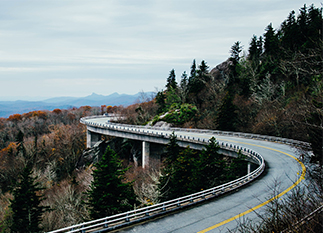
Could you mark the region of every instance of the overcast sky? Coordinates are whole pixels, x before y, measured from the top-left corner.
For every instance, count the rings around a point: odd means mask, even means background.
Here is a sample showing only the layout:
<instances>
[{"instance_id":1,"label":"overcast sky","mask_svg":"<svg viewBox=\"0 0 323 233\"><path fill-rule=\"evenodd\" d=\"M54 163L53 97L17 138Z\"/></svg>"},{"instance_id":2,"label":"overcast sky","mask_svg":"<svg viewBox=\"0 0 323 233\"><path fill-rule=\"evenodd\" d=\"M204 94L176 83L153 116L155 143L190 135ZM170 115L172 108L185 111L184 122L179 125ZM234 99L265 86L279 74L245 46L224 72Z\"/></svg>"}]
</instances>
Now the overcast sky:
<instances>
[{"instance_id":1,"label":"overcast sky","mask_svg":"<svg viewBox=\"0 0 323 233\"><path fill-rule=\"evenodd\" d=\"M280 0L171 0L74 0L0 0L0 100L27 99L63 96L86 96L94 92L98 94L107 95L114 92L132 94L142 91L147 92L163 89L170 70L174 68L178 81L184 69L188 72L194 58L198 64L204 59L211 69L229 57L232 44L239 40L247 51L252 35L262 36L266 27L271 22L276 30L292 10L298 11L305 3L309 6L313 3L317 7L321 7L320 1Z\"/></svg>"}]
</instances>

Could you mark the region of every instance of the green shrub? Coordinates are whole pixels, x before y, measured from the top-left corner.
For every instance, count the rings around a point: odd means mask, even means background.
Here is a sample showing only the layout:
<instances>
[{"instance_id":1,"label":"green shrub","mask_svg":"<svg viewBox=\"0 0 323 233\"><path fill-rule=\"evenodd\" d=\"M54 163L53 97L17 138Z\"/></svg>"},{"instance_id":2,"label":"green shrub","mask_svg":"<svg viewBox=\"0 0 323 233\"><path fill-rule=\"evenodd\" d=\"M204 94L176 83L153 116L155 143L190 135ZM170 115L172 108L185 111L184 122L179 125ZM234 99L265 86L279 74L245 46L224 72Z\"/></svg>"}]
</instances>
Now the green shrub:
<instances>
[{"instance_id":1,"label":"green shrub","mask_svg":"<svg viewBox=\"0 0 323 233\"><path fill-rule=\"evenodd\" d=\"M168 123L169 123L173 124L177 126L182 125L187 122L191 121L195 117L198 112L196 106L189 104L182 104L178 110L178 108L173 110L162 119Z\"/></svg>"}]
</instances>

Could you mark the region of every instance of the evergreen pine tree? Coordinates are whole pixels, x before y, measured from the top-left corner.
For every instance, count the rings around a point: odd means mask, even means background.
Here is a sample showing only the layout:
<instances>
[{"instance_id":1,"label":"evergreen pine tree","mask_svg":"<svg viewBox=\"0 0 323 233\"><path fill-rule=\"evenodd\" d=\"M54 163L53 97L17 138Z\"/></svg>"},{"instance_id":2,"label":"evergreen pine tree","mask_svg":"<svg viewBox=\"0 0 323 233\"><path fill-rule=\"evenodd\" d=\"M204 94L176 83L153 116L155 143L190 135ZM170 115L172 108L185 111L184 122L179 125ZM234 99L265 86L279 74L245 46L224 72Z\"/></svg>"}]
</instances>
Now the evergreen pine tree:
<instances>
[{"instance_id":1,"label":"evergreen pine tree","mask_svg":"<svg viewBox=\"0 0 323 233\"><path fill-rule=\"evenodd\" d=\"M265 52L264 53L268 56L277 56L279 53L279 41L278 36L273 27L272 26L271 22L267 27L266 29L266 33L264 35L265 39L264 44L264 48Z\"/></svg>"},{"instance_id":2,"label":"evergreen pine tree","mask_svg":"<svg viewBox=\"0 0 323 233\"><path fill-rule=\"evenodd\" d=\"M241 42L239 40L232 45L230 52L231 54L230 60L232 64L230 66L231 73L230 75L229 84L227 84L231 86L234 85L238 80L239 82L238 75L239 77L238 69L240 57L240 54L242 50Z\"/></svg>"},{"instance_id":3,"label":"evergreen pine tree","mask_svg":"<svg viewBox=\"0 0 323 233\"><path fill-rule=\"evenodd\" d=\"M283 47L287 50L293 51L298 49L298 44L297 40L298 28L295 17L295 11L292 11L289 15L287 19L282 23L280 33L281 31L282 36L281 37L281 43Z\"/></svg>"},{"instance_id":4,"label":"evergreen pine tree","mask_svg":"<svg viewBox=\"0 0 323 233\"><path fill-rule=\"evenodd\" d=\"M216 142L215 138L210 138L210 144L205 147L206 149L199 153L188 147L180 151L177 144L172 136L172 142L169 143L168 150L174 149L177 151L176 158L172 159L172 163L168 160L159 184L159 188L162 195L162 200L167 200L190 194L196 192L212 187L221 182L224 175L225 162L222 156L218 154L219 147Z\"/></svg>"},{"instance_id":5,"label":"evergreen pine tree","mask_svg":"<svg viewBox=\"0 0 323 233\"><path fill-rule=\"evenodd\" d=\"M322 14L323 8L315 8L313 4L309 7L308 14L309 22L308 26L307 45L308 48L316 48L320 45L322 49L322 31L323 19Z\"/></svg>"},{"instance_id":6,"label":"evergreen pine tree","mask_svg":"<svg viewBox=\"0 0 323 233\"><path fill-rule=\"evenodd\" d=\"M205 61L203 60L200 65L198 70L195 70L195 66L194 69L194 73L192 70L191 73L192 75L193 72L194 76L191 75L189 80L189 92L195 96L204 88L206 80L206 75L208 71L208 66L207 66ZM195 59L193 66L195 64Z\"/></svg>"},{"instance_id":7,"label":"evergreen pine tree","mask_svg":"<svg viewBox=\"0 0 323 233\"><path fill-rule=\"evenodd\" d=\"M297 38L299 42L298 43L302 46L307 41L308 29L309 17L308 17L306 4L304 4L304 5L299 11L300 13L297 19L298 27L299 32L297 36L299 38Z\"/></svg>"},{"instance_id":8,"label":"evergreen pine tree","mask_svg":"<svg viewBox=\"0 0 323 233\"><path fill-rule=\"evenodd\" d=\"M173 186L171 181L174 173L174 164L178 157L180 152L180 148L177 142L177 137L174 132L170 135L170 140L166 147L166 152L165 154L166 158L164 164L165 164L165 168L163 169L163 173L160 179L158 187L159 190L162 195L162 200L168 200L169 196L169 193Z\"/></svg>"},{"instance_id":9,"label":"evergreen pine tree","mask_svg":"<svg viewBox=\"0 0 323 233\"><path fill-rule=\"evenodd\" d=\"M215 138L213 137L209 140L209 144L205 146L205 147L200 154L199 161L197 166L197 170L198 183L195 185L200 189L205 189L213 187L220 184L223 180L225 166L225 162L223 159L223 155L220 155L218 151L220 147L217 143Z\"/></svg>"},{"instance_id":10,"label":"evergreen pine tree","mask_svg":"<svg viewBox=\"0 0 323 233\"><path fill-rule=\"evenodd\" d=\"M236 107L233 103L233 98L234 98L230 92L231 91L227 91L227 92L218 111L218 115L216 119L216 122L218 126L217 129L227 131L234 131L235 129L235 125L237 121Z\"/></svg>"},{"instance_id":11,"label":"evergreen pine tree","mask_svg":"<svg viewBox=\"0 0 323 233\"><path fill-rule=\"evenodd\" d=\"M123 182L125 173L127 169L123 169L120 161L117 157L116 152L107 147L106 151L99 162L95 166L97 167L93 172L93 180L87 193L89 198L87 203L89 207L90 211L90 218L95 219L100 218L131 210L136 203L137 203L135 194L132 186L132 182Z\"/></svg>"},{"instance_id":12,"label":"evergreen pine tree","mask_svg":"<svg viewBox=\"0 0 323 233\"><path fill-rule=\"evenodd\" d=\"M171 135L170 134L170 138L169 142L166 147L166 161L165 161L167 165L172 164L177 158L179 154L180 150L180 148L177 142L177 137L173 131Z\"/></svg>"},{"instance_id":13,"label":"evergreen pine tree","mask_svg":"<svg viewBox=\"0 0 323 233\"><path fill-rule=\"evenodd\" d=\"M280 66L280 61L282 54L281 48L280 46L279 33L276 33L276 32L272 26L271 22L265 30L266 30L265 34L264 35L264 50L263 57L264 55L263 62L263 71L260 77L260 79L264 79L269 75L271 75L273 79L276 79L279 75L281 71L279 68Z\"/></svg>"},{"instance_id":14,"label":"evergreen pine tree","mask_svg":"<svg viewBox=\"0 0 323 233\"><path fill-rule=\"evenodd\" d=\"M190 73L189 79L188 77L187 92L187 103L194 103L195 101L194 87L197 74L196 66L196 62L194 58L191 68Z\"/></svg>"},{"instance_id":15,"label":"evergreen pine tree","mask_svg":"<svg viewBox=\"0 0 323 233\"><path fill-rule=\"evenodd\" d=\"M185 70L182 74L181 79L180 86L182 89L186 89L187 87L188 82L188 78Z\"/></svg>"},{"instance_id":16,"label":"evergreen pine tree","mask_svg":"<svg viewBox=\"0 0 323 233\"><path fill-rule=\"evenodd\" d=\"M11 202L10 207L12 210L13 215L12 218L12 224L9 229L13 232L35 233L42 231L41 223L42 219L42 215L49 207L40 206L40 202L44 199L41 195L37 195L38 192L44 188L39 188L39 183L35 182L36 178L32 177L32 169L29 163L24 169L20 176L20 180L17 185L13 192L13 196L14 198Z\"/></svg>"},{"instance_id":17,"label":"evergreen pine tree","mask_svg":"<svg viewBox=\"0 0 323 233\"><path fill-rule=\"evenodd\" d=\"M195 59L194 59L192 64L188 83L190 85L194 78L195 78L196 74L196 63Z\"/></svg>"},{"instance_id":18,"label":"evergreen pine tree","mask_svg":"<svg viewBox=\"0 0 323 233\"><path fill-rule=\"evenodd\" d=\"M202 74L206 74L208 72L208 68L210 68L206 65L208 64L203 60L202 60L200 65L199 68L199 72Z\"/></svg>"},{"instance_id":19,"label":"evergreen pine tree","mask_svg":"<svg viewBox=\"0 0 323 233\"><path fill-rule=\"evenodd\" d=\"M159 186L159 190L161 194L161 200L164 201L172 199L189 194L194 193L192 192L198 191L196 187L198 176L196 176L196 170L198 159L198 154L190 148L188 146L186 149L179 151L175 159L171 163L167 162L165 167L163 170L163 174L160 179Z\"/></svg>"},{"instance_id":20,"label":"evergreen pine tree","mask_svg":"<svg viewBox=\"0 0 323 233\"><path fill-rule=\"evenodd\" d=\"M191 76L190 76L188 84L189 102L195 105L199 108L201 107L202 102L206 101L205 100L205 93L201 92L205 89L206 84L209 80L208 72L208 68L209 68L204 60L202 60L201 64L197 70L196 71L195 59L194 62L191 68Z\"/></svg>"},{"instance_id":21,"label":"evergreen pine tree","mask_svg":"<svg viewBox=\"0 0 323 233\"><path fill-rule=\"evenodd\" d=\"M205 102L207 94L207 84L210 80L210 76L208 74L208 68L209 68L204 60L202 60L198 70L197 71L197 75L193 83L192 90L195 96L195 105L199 108L197 109L202 109L202 104Z\"/></svg>"},{"instance_id":22,"label":"evergreen pine tree","mask_svg":"<svg viewBox=\"0 0 323 233\"><path fill-rule=\"evenodd\" d=\"M18 144L17 151L17 156L20 155L22 155L22 157L26 158L26 150L24 146L24 134L20 129L18 133L19 134L17 134L15 139Z\"/></svg>"},{"instance_id":23,"label":"evergreen pine tree","mask_svg":"<svg viewBox=\"0 0 323 233\"><path fill-rule=\"evenodd\" d=\"M207 74L208 74L208 68L210 67L208 67L206 62L203 60L202 59L200 66L199 65L199 70L197 70L198 75L198 79L202 81L204 85L202 86L205 86L205 82L209 81L209 78Z\"/></svg>"},{"instance_id":24,"label":"evergreen pine tree","mask_svg":"<svg viewBox=\"0 0 323 233\"><path fill-rule=\"evenodd\" d=\"M181 79L180 85L181 93L181 104L186 103L186 100L188 92L188 78L185 70L182 74Z\"/></svg>"},{"instance_id":25,"label":"evergreen pine tree","mask_svg":"<svg viewBox=\"0 0 323 233\"><path fill-rule=\"evenodd\" d=\"M164 108L166 107L166 103L165 101L166 97L163 91L159 91L156 96L155 98L156 100L156 104L157 102L158 108L157 113L160 114L158 113L162 113L167 110Z\"/></svg>"},{"instance_id":26,"label":"evergreen pine tree","mask_svg":"<svg viewBox=\"0 0 323 233\"><path fill-rule=\"evenodd\" d=\"M172 89L170 88L174 89L177 89L177 85L175 71L173 68L170 72L169 77L167 79L167 85L166 83L167 90Z\"/></svg>"},{"instance_id":27,"label":"evergreen pine tree","mask_svg":"<svg viewBox=\"0 0 323 233\"><path fill-rule=\"evenodd\" d=\"M241 42L239 41L238 41L234 43L231 48L231 61L232 61L234 66L239 62L240 58L240 54L242 50Z\"/></svg>"},{"instance_id":28,"label":"evergreen pine tree","mask_svg":"<svg viewBox=\"0 0 323 233\"><path fill-rule=\"evenodd\" d=\"M172 199L191 194L195 192L200 191L199 186L201 185L197 182L200 180L200 174L198 174L197 169L199 165L198 162L199 160L198 153L192 149L188 145L188 147L181 151L178 156L176 160L172 165L173 172L168 185L169 189L167 195L168 199Z\"/></svg>"},{"instance_id":29,"label":"evergreen pine tree","mask_svg":"<svg viewBox=\"0 0 323 233\"><path fill-rule=\"evenodd\" d=\"M260 36L258 40L256 35L254 35L250 43L250 46L248 51L248 53L249 51L248 60L252 61L255 65L259 65L260 59L260 57L262 53L262 37Z\"/></svg>"},{"instance_id":30,"label":"evergreen pine tree","mask_svg":"<svg viewBox=\"0 0 323 233\"><path fill-rule=\"evenodd\" d=\"M256 60L257 56L257 36L255 35L254 34L251 40L248 52L249 52L248 59L252 61L255 60Z\"/></svg>"},{"instance_id":31,"label":"evergreen pine tree","mask_svg":"<svg viewBox=\"0 0 323 233\"><path fill-rule=\"evenodd\" d=\"M322 16L322 9L316 8L312 5L307 9L306 4L298 11L300 12L296 20L295 15L295 11L291 12L288 17L281 25L281 29L279 30L280 36L281 44L285 50L294 55L295 52L307 53L309 49L314 49L318 47L321 42L322 34L321 35L323 21Z\"/></svg>"}]
</instances>

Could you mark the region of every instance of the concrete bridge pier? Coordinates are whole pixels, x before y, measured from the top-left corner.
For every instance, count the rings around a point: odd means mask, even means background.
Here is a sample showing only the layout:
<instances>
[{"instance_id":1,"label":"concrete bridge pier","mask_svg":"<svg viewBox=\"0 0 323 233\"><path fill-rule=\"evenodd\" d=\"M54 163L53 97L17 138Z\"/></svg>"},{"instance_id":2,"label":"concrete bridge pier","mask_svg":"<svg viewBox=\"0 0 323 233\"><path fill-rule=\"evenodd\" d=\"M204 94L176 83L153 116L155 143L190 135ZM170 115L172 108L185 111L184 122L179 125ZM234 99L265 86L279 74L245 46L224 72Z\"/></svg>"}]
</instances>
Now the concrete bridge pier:
<instances>
[{"instance_id":1,"label":"concrete bridge pier","mask_svg":"<svg viewBox=\"0 0 323 233\"><path fill-rule=\"evenodd\" d=\"M150 142L144 141L142 141L142 166L143 168L147 168L149 165L150 147ZM87 148L91 148L92 147L98 142L101 140L101 135L103 134L93 132L89 130L87 130Z\"/></svg>"},{"instance_id":2,"label":"concrete bridge pier","mask_svg":"<svg viewBox=\"0 0 323 233\"><path fill-rule=\"evenodd\" d=\"M87 131L87 148L91 148L92 147L99 141L100 141L101 137L101 134L95 133L88 130Z\"/></svg>"},{"instance_id":3,"label":"concrete bridge pier","mask_svg":"<svg viewBox=\"0 0 323 233\"><path fill-rule=\"evenodd\" d=\"M143 141L142 144L142 166L143 168L147 168L149 165L150 148L150 143L145 141Z\"/></svg>"},{"instance_id":4,"label":"concrete bridge pier","mask_svg":"<svg viewBox=\"0 0 323 233\"><path fill-rule=\"evenodd\" d=\"M251 171L251 164L249 161L247 167L248 180L250 180L250 176L249 175Z\"/></svg>"}]
</instances>

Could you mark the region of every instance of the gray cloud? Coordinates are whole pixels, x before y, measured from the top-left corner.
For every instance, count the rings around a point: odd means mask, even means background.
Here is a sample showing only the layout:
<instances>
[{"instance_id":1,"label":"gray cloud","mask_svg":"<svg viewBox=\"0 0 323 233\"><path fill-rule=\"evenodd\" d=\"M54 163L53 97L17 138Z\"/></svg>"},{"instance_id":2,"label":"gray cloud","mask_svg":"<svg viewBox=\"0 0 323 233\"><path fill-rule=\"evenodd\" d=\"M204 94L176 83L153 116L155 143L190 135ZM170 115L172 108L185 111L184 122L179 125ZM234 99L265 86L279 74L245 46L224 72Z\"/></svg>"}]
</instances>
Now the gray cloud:
<instances>
[{"instance_id":1,"label":"gray cloud","mask_svg":"<svg viewBox=\"0 0 323 233\"><path fill-rule=\"evenodd\" d=\"M298 10L305 2L298 0L277 1L257 0L242 1L234 0L195 0L177 1L165 0L161 1L155 0L136 1L124 0L72 1L12 0L0 2L0 79L1 89L0 98L17 95L22 96L56 96L67 95L82 96L95 92L102 94L109 94L115 91L122 93L135 93L141 91L151 91L156 88L162 89L169 72L174 67L179 78L184 69L188 71L193 59L199 62L203 59L212 67L227 59L231 45L236 41L241 41L246 50L253 34L262 35L266 26L272 22L276 29L292 10ZM320 3L316 1L314 6L319 7Z\"/></svg>"}]
</instances>

